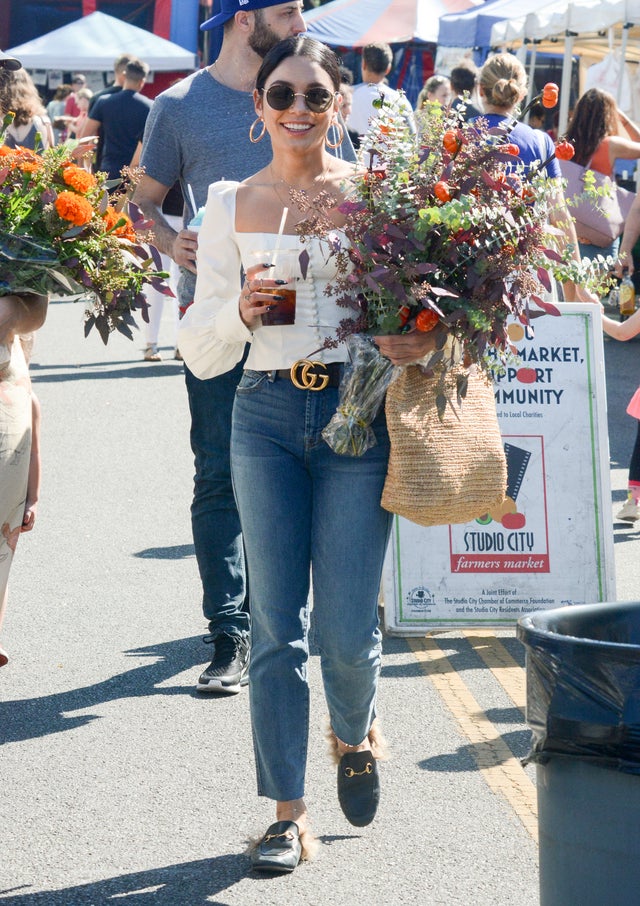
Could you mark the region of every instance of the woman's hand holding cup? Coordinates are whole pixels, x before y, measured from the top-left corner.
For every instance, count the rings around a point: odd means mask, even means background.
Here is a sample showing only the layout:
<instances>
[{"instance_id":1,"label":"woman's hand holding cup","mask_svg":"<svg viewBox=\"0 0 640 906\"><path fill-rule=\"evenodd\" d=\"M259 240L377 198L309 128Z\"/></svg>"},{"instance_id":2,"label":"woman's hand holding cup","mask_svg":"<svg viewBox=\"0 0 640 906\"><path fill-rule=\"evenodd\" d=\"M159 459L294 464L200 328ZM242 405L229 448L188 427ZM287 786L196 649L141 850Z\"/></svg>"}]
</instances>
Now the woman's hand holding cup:
<instances>
[{"instance_id":1,"label":"woman's hand holding cup","mask_svg":"<svg viewBox=\"0 0 640 906\"><path fill-rule=\"evenodd\" d=\"M239 309L242 320L251 331L261 326L281 326L295 324L296 285L299 251L284 249L276 253L267 251L254 253L259 263L247 268L245 282L240 296Z\"/></svg>"},{"instance_id":2,"label":"woman's hand holding cup","mask_svg":"<svg viewBox=\"0 0 640 906\"><path fill-rule=\"evenodd\" d=\"M274 303L273 290L278 288L277 281L263 276L271 265L260 263L247 269L239 301L239 309L241 318L249 330L253 331L262 325L261 317L273 309ZM270 287L271 293L263 292Z\"/></svg>"}]
</instances>

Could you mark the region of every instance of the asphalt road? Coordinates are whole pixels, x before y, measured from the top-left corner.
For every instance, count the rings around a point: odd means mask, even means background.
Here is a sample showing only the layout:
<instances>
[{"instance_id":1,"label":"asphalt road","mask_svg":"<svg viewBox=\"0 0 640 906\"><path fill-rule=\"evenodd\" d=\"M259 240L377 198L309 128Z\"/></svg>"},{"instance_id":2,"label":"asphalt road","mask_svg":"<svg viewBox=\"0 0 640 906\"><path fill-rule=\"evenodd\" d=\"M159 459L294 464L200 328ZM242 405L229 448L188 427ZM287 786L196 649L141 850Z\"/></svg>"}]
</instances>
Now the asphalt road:
<instances>
[{"instance_id":1,"label":"asphalt road","mask_svg":"<svg viewBox=\"0 0 640 906\"><path fill-rule=\"evenodd\" d=\"M379 708L394 757L382 767L383 799L375 824L362 830L349 826L337 806L334 770L326 756L322 733L324 714L317 657L311 659L312 707L307 799L321 847L317 859L288 876L272 879L251 876L244 846L248 836L260 834L272 820L271 804L255 796L247 694L218 699L194 693L194 681L210 650L199 640L205 631L189 518L193 466L188 441L188 411L181 366L164 346L162 363L142 363L142 343L115 336L105 349L96 334L83 339L81 306L71 302L57 302L38 338L31 374L43 406L43 491L36 529L18 544L3 639L12 659L0 672L0 903L18 906L81 906L132 903L148 906L321 906L332 903L516 906L538 903L534 769L519 764L530 742L524 718L524 653L513 631L449 631L427 639L386 638ZM639 344L606 341L613 512L623 499L636 424L623 411L640 380ZM617 599L633 600L639 586L638 530L615 526ZM171 329L168 314L160 341Z\"/></svg>"}]
</instances>

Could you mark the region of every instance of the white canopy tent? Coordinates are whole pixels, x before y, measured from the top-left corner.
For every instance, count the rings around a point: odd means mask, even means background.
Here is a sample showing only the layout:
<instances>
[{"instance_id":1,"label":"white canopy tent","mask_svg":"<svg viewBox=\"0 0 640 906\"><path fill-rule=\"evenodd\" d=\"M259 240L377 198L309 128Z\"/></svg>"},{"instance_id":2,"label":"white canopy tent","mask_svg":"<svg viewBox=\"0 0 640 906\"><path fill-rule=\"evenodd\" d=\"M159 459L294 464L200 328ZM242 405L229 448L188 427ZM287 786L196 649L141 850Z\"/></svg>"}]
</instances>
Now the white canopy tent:
<instances>
[{"instance_id":1,"label":"white canopy tent","mask_svg":"<svg viewBox=\"0 0 640 906\"><path fill-rule=\"evenodd\" d=\"M537 51L559 51L558 43L563 42L563 53L564 57L559 116L559 132L564 132L567 124L572 59L575 54L583 54L593 59L601 58L617 46L623 61L639 61L640 9L640 0L576 0L567 4L564 0L553 0L536 9L524 11L523 15L495 23L491 31L491 45L497 47L531 49L534 57ZM620 96L621 82L618 87L618 101Z\"/></svg>"},{"instance_id":2,"label":"white canopy tent","mask_svg":"<svg viewBox=\"0 0 640 906\"><path fill-rule=\"evenodd\" d=\"M112 70L114 59L121 53L129 52L148 64L151 70L158 72L190 71L198 68L197 57L193 52L145 30L100 12L96 12L7 51L10 56L18 57L26 69L75 71L84 72Z\"/></svg>"},{"instance_id":3,"label":"white canopy tent","mask_svg":"<svg viewBox=\"0 0 640 906\"><path fill-rule=\"evenodd\" d=\"M361 47L369 43L382 42L392 44L413 41L436 43L438 39L438 21L443 14L466 9L476 4L482 4L482 0L367 0L366 4L361 0L333 0L303 13L309 35L332 46Z\"/></svg>"}]
</instances>

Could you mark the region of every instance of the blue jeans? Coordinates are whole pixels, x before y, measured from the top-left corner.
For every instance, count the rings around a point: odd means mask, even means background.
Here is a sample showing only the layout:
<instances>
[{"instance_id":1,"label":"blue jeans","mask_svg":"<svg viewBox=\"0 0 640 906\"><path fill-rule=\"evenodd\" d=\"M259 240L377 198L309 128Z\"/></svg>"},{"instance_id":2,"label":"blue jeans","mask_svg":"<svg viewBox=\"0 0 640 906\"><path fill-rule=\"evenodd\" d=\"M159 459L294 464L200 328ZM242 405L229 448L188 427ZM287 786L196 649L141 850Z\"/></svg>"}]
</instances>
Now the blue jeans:
<instances>
[{"instance_id":1,"label":"blue jeans","mask_svg":"<svg viewBox=\"0 0 640 906\"><path fill-rule=\"evenodd\" d=\"M312 567L314 637L318 644L323 682L332 728L341 740L354 746L366 737L374 718L381 652L381 635L378 625L377 602L383 563L392 517L379 506L387 467L389 444L383 412L374 423L378 443L359 459L335 454L320 435L336 409L339 390L332 388L317 392L298 390L287 380L247 370L237 388L232 427L232 469L251 581L252 647L250 674L250 701L259 794L281 801L303 797L308 738L309 696L307 675L310 571Z\"/></svg>"},{"instance_id":2,"label":"blue jeans","mask_svg":"<svg viewBox=\"0 0 640 906\"><path fill-rule=\"evenodd\" d=\"M198 380L185 365L185 377L191 415L190 439L195 461L194 494L191 509L192 529L196 557L203 588L203 611L213 637L221 633L247 635L249 631L249 616L245 606L246 589L244 556L239 517L234 497L230 471L230 444L232 408L235 391L243 368L239 364L233 371L211 379Z\"/></svg>"}]
</instances>

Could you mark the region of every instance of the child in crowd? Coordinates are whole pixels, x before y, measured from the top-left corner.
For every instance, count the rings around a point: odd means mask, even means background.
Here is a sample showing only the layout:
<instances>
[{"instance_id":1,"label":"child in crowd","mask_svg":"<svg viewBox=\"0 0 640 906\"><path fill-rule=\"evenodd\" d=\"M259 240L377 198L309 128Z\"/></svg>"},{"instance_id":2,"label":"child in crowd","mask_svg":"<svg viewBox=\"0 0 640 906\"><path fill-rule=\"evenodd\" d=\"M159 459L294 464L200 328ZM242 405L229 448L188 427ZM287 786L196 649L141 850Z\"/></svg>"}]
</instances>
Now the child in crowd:
<instances>
[{"instance_id":1,"label":"child in crowd","mask_svg":"<svg viewBox=\"0 0 640 906\"><path fill-rule=\"evenodd\" d=\"M628 489L627 501L616 515L616 520L633 524L640 518L640 386L634 394L627 408L627 413L637 420L637 430L636 439L629 466ZM622 323L603 314L603 331L615 339L623 341L629 340L640 333L640 309Z\"/></svg>"}]
</instances>

